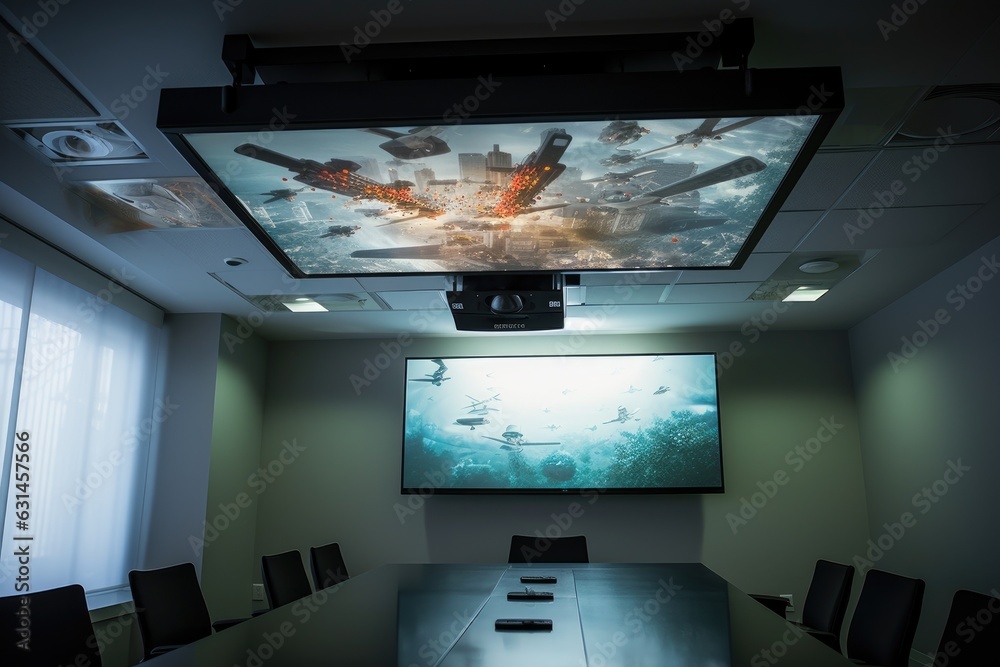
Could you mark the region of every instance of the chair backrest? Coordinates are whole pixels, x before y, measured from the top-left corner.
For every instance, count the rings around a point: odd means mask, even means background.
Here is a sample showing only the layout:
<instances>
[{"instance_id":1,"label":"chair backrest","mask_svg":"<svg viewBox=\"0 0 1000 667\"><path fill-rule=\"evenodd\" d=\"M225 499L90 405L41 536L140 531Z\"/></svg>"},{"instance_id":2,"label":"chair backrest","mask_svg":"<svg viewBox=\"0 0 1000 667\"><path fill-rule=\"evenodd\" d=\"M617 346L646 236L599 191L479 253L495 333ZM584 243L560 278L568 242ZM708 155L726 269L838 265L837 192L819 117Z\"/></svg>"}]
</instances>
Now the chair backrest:
<instances>
[{"instance_id":1,"label":"chair backrest","mask_svg":"<svg viewBox=\"0 0 1000 667\"><path fill-rule=\"evenodd\" d=\"M852 565L846 565L821 559L817 561L813 576L803 605L802 622L806 627L832 634L839 646L841 629L850 597L855 570Z\"/></svg>"},{"instance_id":2,"label":"chair backrest","mask_svg":"<svg viewBox=\"0 0 1000 667\"><path fill-rule=\"evenodd\" d=\"M920 615L925 583L922 579L915 579L873 569L866 575L859 600L852 619L847 639L847 654L849 658L884 667L908 667L909 654Z\"/></svg>"},{"instance_id":3,"label":"chair backrest","mask_svg":"<svg viewBox=\"0 0 1000 667\"><path fill-rule=\"evenodd\" d=\"M296 549L284 553L262 557L263 582L269 605L272 609L285 605L312 594L312 589L299 553Z\"/></svg>"},{"instance_id":4,"label":"chair backrest","mask_svg":"<svg viewBox=\"0 0 1000 667\"><path fill-rule=\"evenodd\" d=\"M0 665L65 665L88 664L94 667L101 667L101 657L88 610L84 588L76 584L40 592L0 598ZM30 623L30 638L20 634L23 620Z\"/></svg>"},{"instance_id":5,"label":"chair backrest","mask_svg":"<svg viewBox=\"0 0 1000 667\"><path fill-rule=\"evenodd\" d=\"M317 591L321 590L342 582L350 577L338 543L334 542L323 546L310 548L310 559L314 585Z\"/></svg>"},{"instance_id":6,"label":"chair backrest","mask_svg":"<svg viewBox=\"0 0 1000 667\"><path fill-rule=\"evenodd\" d=\"M136 615L143 644L144 659L150 658L155 648L187 644L210 635L212 631L211 620L194 565L189 562L152 570L134 570L129 573L129 582L136 609Z\"/></svg>"},{"instance_id":7,"label":"chair backrest","mask_svg":"<svg viewBox=\"0 0 1000 667\"><path fill-rule=\"evenodd\" d=\"M968 590L959 590L954 594L950 611L934 662L935 665L948 665L948 667L977 667L981 665L996 664L1000 651L1000 618L995 618L1000 611L1000 599Z\"/></svg>"},{"instance_id":8,"label":"chair backrest","mask_svg":"<svg viewBox=\"0 0 1000 667\"><path fill-rule=\"evenodd\" d=\"M512 535L508 563L588 563L589 559L586 539L584 535L554 538L520 535Z\"/></svg>"}]
</instances>

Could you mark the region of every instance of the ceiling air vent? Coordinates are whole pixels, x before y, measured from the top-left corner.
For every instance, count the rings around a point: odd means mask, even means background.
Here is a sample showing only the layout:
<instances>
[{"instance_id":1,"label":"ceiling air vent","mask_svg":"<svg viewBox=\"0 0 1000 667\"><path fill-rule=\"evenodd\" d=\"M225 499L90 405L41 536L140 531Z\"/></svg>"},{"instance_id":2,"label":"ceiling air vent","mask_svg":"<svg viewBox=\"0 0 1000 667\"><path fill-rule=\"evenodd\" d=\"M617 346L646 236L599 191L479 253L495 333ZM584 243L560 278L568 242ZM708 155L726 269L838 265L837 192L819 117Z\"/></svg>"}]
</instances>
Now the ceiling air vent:
<instances>
[{"instance_id":1,"label":"ceiling air vent","mask_svg":"<svg viewBox=\"0 0 1000 667\"><path fill-rule=\"evenodd\" d=\"M951 143L969 144L1000 140L1000 84L976 84L970 85L937 86L913 110L889 144L918 142L923 143L944 139Z\"/></svg>"}]
</instances>

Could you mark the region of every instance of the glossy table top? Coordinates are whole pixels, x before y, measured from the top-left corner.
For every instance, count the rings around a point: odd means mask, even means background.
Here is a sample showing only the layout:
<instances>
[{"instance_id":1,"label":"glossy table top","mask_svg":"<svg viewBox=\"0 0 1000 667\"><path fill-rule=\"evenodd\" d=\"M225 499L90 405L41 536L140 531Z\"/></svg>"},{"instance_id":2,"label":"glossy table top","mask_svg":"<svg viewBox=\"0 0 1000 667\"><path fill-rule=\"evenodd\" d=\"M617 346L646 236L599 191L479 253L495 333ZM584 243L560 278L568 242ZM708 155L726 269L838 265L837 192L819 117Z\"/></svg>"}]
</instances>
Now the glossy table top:
<instances>
[{"instance_id":1,"label":"glossy table top","mask_svg":"<svg viewBox=\"0 0 1000 667\"><path fill-rule=\"evenodd\" d=\"M699 563L674 564L454 565L386 565L145 663L153 667L272 667L326 665L377 667L530 667L611 667L722 666L843 667L851 662L791 626ZM493 625L498 618L552 619L551 631L497 631ZM553 592L552 601L507 601L507 592L526 590ZM557 576L557 584L522 584L521 574Z\"/></svg>"}]
</instances>

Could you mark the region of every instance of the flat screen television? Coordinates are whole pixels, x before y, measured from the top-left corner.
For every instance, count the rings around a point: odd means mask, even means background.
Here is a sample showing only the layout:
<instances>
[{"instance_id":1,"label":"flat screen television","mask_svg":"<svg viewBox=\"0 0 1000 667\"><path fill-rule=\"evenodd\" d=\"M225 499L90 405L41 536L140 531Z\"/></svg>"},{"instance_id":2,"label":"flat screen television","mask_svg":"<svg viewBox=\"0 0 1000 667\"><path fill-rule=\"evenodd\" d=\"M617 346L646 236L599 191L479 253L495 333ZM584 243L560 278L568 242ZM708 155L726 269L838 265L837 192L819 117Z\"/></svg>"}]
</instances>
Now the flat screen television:
<instances>
[{"instance_id":1,"label":"flat screen television","mask_svg":"<svg viewBox=\"0 0 1000 667\"><path fill-rule=\"evenodd\" d=\"M385 275L740 268L833 124L842 105L839 70L815 69L754 71L752 95L739 71L598 73L584 76L492 77L306 85L249 86L240 91L240 106L230 114L218 111L218 89L162 90L159 127L258 239L291 274L301 278Z\"/></svg>"},{"instance_id":2,"label":"flat screen television","mask_svg":"<svg viewBox=\"0 0 1000 667\"><path fill-rule=\"evenodd\" d=\"M401 489L403 493L567 493L594 490L610 493L707 493L724 491L715 354L681 354L406 358Z\"/></svg>"}]
</instances>

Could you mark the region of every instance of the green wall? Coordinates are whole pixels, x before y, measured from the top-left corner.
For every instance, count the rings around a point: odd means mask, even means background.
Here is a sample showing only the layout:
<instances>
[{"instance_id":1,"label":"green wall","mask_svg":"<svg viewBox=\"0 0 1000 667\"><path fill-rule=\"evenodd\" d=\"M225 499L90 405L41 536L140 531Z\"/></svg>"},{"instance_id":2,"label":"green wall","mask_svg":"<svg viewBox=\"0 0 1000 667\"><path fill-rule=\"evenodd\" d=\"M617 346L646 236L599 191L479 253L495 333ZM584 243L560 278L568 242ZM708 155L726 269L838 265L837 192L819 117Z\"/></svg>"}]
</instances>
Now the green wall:
<instances>
[{"instance_id":1,"label":"green wall","mask_svg":"<svg viewBox=\"0 0 1000 667\"><path fill-rule=\"evenodd\" d=\"M306 556L309 546L339 540L352 575L391 562L504 562L512 533L545 532L575 499L552 496L441 496L424 499L399 495L402 420L403 356L582 354L642 352L716 351L723 365L720 380L726 493L710 495L597 496L565 532L587 534L593 561L701 561L746 590L794 594L801 604L817 557L849 560L853 546L867 537L866 506L846 333L842 332L764 332L750 328L741 333L575 336L471 336L401 340L399 357L366 386L350 379L364 374L365 361L395 351L399 340L351 340L272 342L269 347L261 462L277 461L294 441L297 452L257 499L256 556L297 548ZM742 497L759 505L754 516L740 517ZM797 454L795 447L813 448L815 454Z\"/></svg>"},{"instance_id":2,"label":"green wall","mask_svg":"<svg viewBox=\"0 0 1000 667\"><path fill-rule=\"evenodd\" d=\"M222 320L215 398L215 417L213 422L209 485L204 543L192 548L192 553L202 551L202 588L213 620L249 616L251 609L251 583L259 580L259 560L254 558L254 544L257 522L257 471L259 466L267 351L267 343L246 325L225 316Z\"/></svg>"},{"instance_id":3,"label":"green wall","mask_svg":"<svg viewBox=\"0 0 1000 667\"><path fill-rule=\"evenodd\" d=\"M1000 502L996 473L1000 468L1000 450L997 446L997 384L1000 373L1000 350L997 345L1000 328L1000 242L998 238L849 331L863 441L862 449L868 498L869 536L854 548L861 559L880 569L927 580L927 588L914 648L926 653L936 652L954 592L964 588L995 595L1000 588L1000 532L996 528L995 512ZM913 518L904 526L901 517L908 513Z\"/></svg>"}]
</instances>

